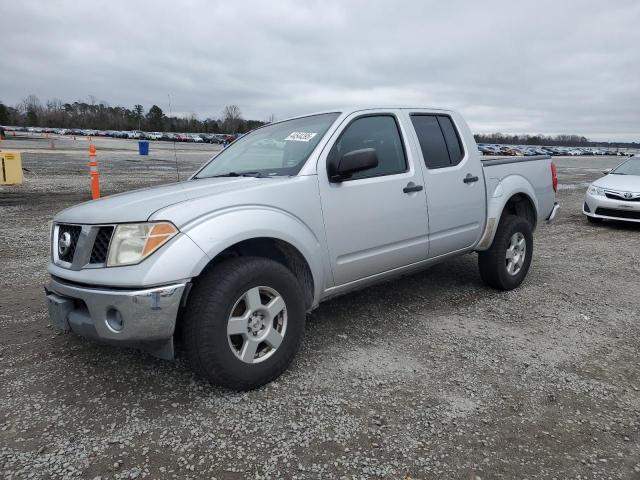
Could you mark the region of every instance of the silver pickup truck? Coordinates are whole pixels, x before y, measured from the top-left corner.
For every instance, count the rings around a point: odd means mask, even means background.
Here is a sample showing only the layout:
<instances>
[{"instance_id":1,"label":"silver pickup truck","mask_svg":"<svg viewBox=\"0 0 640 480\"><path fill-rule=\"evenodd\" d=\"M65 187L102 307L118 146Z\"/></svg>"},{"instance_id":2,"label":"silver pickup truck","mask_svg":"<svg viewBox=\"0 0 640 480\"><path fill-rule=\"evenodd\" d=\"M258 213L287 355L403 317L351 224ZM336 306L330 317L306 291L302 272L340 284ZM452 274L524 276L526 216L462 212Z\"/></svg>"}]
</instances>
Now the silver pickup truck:
<instances>
[{"instance_id":1,"label":"silver pickup truck","mask_svg":"<svg viewBox=\"0 0 640 480\"><path fill-rule=\"evenodd\" d=\"M294 118L264 126L239 139L208 162L187 181L112 196L65 209L53 219L51 234L50 280L46 286L50 318L61 329L100 341L143 348L160 358L174 358L174 339L179 339L194 369L215 384L242 390L258 387L278 377L291 363L303 336L306 313L333 296L427 267L457 255L477 252L481 277L486 284L505 291L517 287L528 273L533 253L533 232L539 222L555 218L556 169L549 156L481 160L473 135L460 115L451 111L420 108L376 108L333 111Z\"/></svg>"}]
</instances>

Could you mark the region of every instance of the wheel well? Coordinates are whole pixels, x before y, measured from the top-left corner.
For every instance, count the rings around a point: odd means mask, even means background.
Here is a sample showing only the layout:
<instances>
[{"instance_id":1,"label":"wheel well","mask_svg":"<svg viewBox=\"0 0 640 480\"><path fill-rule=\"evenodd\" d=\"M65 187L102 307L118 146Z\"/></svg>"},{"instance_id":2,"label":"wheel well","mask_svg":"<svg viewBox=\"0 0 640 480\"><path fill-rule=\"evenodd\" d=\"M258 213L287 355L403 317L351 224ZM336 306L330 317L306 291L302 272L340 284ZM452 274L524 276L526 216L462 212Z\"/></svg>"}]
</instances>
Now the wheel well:
<instances>
[{"instance_id":1,"label":"wheel well","mask_svg":"<svg viewBox=\"0 0 640 480\"><path fill-rule=\"evenodd\" d=\"M529 196L523 193L519 193L512 196L506 203L502 213L504 216L505 213L519 216L526 219L532 225L532 229L535 229L537 221L537 215L535 207Z\"/></svg>"},{"instance_id":2,"label":"wheel well","mask_svg":"<svg viewBox=\"0 0 640 480\"><path fill-rule=\"evenodd\" d=\"M314 282L310 267L302 254L292 245L284 241L274 238L265 237L246 240L233 245L221 252L209 262L205 269L209 269L230 258L241 256L254 256L268 258L282 264L292 272L298 281L304 293L305 306L308 310L312 306L314 297Z\"/></svg>"}]
</instances>

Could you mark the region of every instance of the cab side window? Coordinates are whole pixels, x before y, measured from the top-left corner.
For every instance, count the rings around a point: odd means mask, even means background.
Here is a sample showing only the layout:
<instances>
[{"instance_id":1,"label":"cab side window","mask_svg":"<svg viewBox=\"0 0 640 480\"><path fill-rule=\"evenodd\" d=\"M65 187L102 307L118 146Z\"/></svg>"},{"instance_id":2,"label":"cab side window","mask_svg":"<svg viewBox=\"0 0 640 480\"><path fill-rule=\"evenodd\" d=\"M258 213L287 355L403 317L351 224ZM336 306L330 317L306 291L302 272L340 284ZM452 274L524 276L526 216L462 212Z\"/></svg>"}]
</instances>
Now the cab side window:
<instances>
[{"instance_id":1,"label":"cab side window","mask_svg":"<svg viewBox=\"0 0 640 480\"><path fill-rule=\"evenodd\" d=\"M426 166L430 169L443 168L458 165L464 156L463 146L457 131L450 117L446 115L430 115L412 114L411 120L417 135Z\"/></svg>"},{"instance_id":2,"label":"cab side window","mask_svg":"<svg viewBox=\"0 0 640 480\"><path fill-rule=\"evenodd\" d=\"M330 151L328 159L329 163L336 162L344 154L357 150L369 148L375 149L378 157L378 167L359 172L353 174L348 180L353 180L402 173L407 171L407 160L398 125L394 116L390 115L373 115L356 119L345 129Z\"/></svg>"}]
</instances>

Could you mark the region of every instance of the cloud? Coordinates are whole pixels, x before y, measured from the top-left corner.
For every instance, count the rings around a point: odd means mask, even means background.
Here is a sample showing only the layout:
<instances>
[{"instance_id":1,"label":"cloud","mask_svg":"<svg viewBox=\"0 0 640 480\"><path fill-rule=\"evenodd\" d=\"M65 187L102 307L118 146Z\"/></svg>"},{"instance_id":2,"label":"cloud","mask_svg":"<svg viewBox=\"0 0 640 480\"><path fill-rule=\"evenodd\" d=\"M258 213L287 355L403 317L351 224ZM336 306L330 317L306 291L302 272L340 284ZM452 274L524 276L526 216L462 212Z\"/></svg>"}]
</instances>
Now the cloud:
<instances>
[{"instance_id":1,"label":"cloud","mask_svg":"<svg viewBox=\"0 0 640 480\"><path fill-rule=\"evenodd\" d=\"M225 104L237 103L247 118L265 119L272 113L278 118L347 105L391 104L435 106L458 109L476 132L580 133L595 139L640 140L640 4L633 0L564 2L545 0L522 2L486 0L482 2L403 0L370 2L362 0L217 2L192 0L185 2L120 1L100 2L55 1L43 2L29 1L0 3L3 45L0 57L0 100L13 105L29 94L71 101L92 95L113 105L157 104L167 111L170 93L173 112L196 113L199 117L218 116Z\"/></svg>"}]
</instances>

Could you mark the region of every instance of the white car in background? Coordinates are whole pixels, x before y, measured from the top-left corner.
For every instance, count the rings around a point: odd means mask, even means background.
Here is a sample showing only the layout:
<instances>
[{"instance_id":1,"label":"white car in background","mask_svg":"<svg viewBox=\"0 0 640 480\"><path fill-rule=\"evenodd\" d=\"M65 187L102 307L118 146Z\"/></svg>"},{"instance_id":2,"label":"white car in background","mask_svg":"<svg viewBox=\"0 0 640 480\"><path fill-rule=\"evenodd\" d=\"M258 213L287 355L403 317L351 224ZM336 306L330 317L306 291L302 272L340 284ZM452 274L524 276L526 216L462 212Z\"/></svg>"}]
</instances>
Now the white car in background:
<instances>
[{"instance_id":1,"label":"white car in background","mask_svg":"<svg viewBox=\"0 0 640 480\"><path fill-rule=\"evenodd\" d=\"M607 175L592 183L588 188L583 207L583 211L590 223L596 223L605 220L618 220L634 222L640 222L640 157L633 157L611 170L603 172Z\"/></svg>"},{"instance_id":2,"label":"white car in background","mask_svg":"<svg viewBox=\"0 0 640 480\"><path fill-rule=\"evenodd\" d=\"M193 142L198 143L202 143L203 141L202 137L201 137L198 135L194 134L190 135L190 136Z\"/></svg>"}]
</instances>

